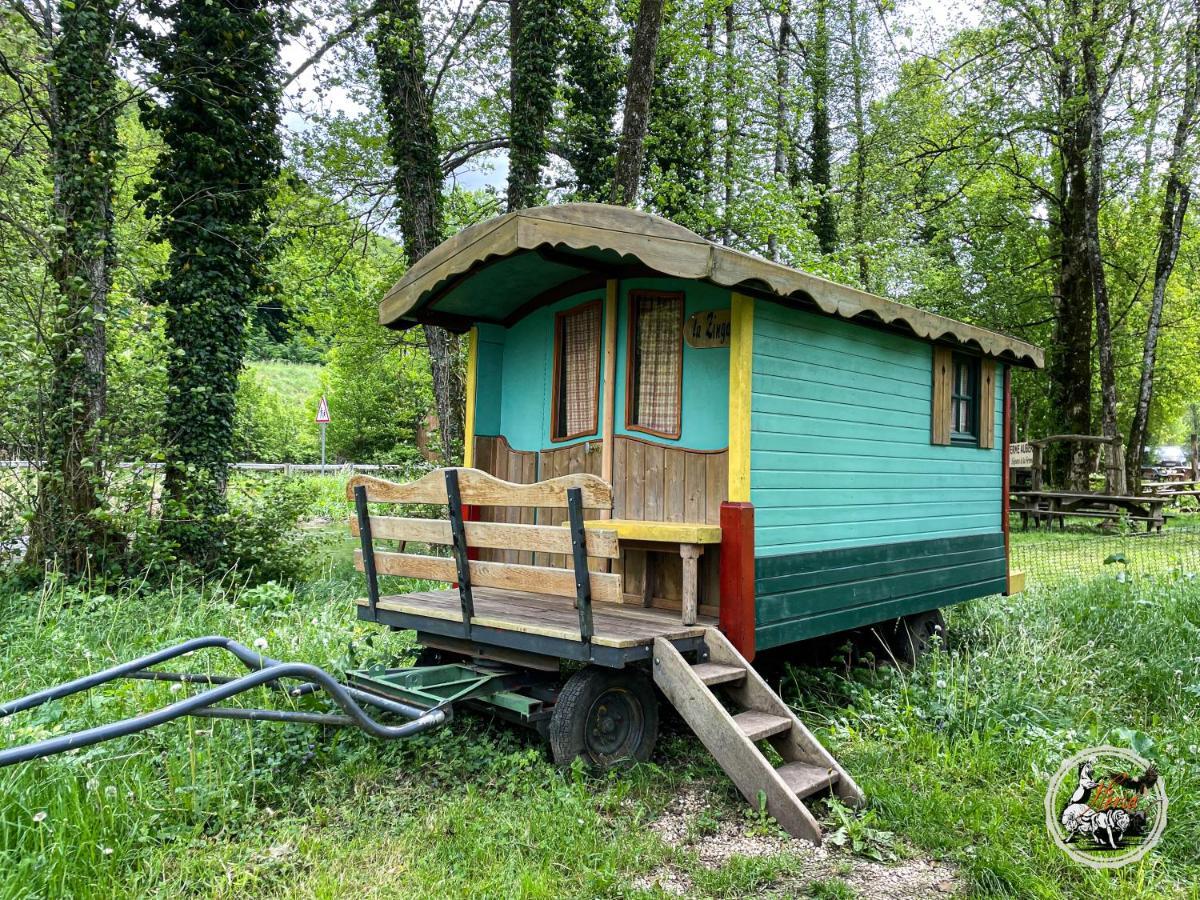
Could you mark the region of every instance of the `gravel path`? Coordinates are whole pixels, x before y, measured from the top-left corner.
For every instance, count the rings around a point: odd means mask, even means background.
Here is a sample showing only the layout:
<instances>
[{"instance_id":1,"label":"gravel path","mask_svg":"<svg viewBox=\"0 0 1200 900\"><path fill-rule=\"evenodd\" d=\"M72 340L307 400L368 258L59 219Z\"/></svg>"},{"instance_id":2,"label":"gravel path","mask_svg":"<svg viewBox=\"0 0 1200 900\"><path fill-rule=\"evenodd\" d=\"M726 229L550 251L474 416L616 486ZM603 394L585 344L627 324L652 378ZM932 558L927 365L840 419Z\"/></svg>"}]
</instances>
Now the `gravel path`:
<instances>
[{"instance_id":1,"label":"gravel path","mask_svg":"<svg viewBox=\"0 0 1200 900\"><path fill-rule=\"evenodd\" d=\"M788 875L761 891L759 896L794 896L805 893L806 885L835 878L849 886L854 896L866 900L954 897L963 891L953 867L929 859L909 858L890 865L856 856L844 849L827 844L820 847L779 834L760 834L731 810L725 798L709 786L697 786L682 792L650 827L681 854L694 855L701 866L715 870L724 867L733 856L764 857L782 854L802 860L803 875ZM634 887L648 889L657 885L663 892L684 896L696 896L692 880L683 868L671 864L639 880Z\"/></svg>"}]
</instances>

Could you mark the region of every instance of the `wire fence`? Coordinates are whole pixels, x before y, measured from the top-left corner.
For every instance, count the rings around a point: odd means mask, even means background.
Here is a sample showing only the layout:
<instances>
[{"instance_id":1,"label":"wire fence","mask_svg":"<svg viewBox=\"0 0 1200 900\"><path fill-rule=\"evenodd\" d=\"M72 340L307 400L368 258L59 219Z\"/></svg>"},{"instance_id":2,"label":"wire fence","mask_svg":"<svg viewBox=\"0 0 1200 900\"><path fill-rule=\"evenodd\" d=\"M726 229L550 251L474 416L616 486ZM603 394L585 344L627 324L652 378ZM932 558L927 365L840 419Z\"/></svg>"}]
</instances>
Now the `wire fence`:
<instances>
[{"instance_id":1,"label":"wire fence","mask_svg":"<svg viewBox=\"0 0 1200 900\"><path fill-rule=\"evenodd\" d=\"M1078 530L1031 532L1012 531L1011 566L1024 572L1029 584L1057 584L1073 580L1087 580L1102 574L1123 571L1132 575L1200 574L1200 523L1181 523L1164 529L1161 533L1129 532L1099 533L1091 527Z\"/></svg>"}]
</instances>

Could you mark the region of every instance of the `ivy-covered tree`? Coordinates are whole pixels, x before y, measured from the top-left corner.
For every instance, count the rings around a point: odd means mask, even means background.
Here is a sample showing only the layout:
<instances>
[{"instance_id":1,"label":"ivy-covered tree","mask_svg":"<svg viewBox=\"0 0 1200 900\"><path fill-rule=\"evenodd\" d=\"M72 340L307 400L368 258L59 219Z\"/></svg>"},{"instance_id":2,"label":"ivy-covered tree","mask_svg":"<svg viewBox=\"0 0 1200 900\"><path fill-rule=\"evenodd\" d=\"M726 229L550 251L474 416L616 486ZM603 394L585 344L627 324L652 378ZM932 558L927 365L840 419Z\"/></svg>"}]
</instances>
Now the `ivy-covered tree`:
<instances>
[{"instance_id":1,"label":"ivy-covered tree","mask_svg":"<svg viewBox=\"0 0 1200 900\"><path fill-rule=\"evenodd\" d=\"M613 128L623 75L616 34L610 21L612 10L610 0L570 0L566 7L567 24L564 51L564 113L562 122L563 154L575 173L574 200L607 200L614 171L616 141Z\"/></svg>"},{"instance_id":2,"label":"ivy-covered tree","mask_svg":"<svg viewBox=\"0 0 1200 900\"><path fill-rule=\"evenodd\" d=\"M508 210L513 210L538 205L544 194L541 172L547 161L547 129L552 116L556 87L559 23L557 19L557 4L549 0L510 0L511 81L510 100L510 143L508 185Z\"/></svg>"},{"instance_id":3,"label":"ivy-covered tree","mask_svg":"<svg viewBox=\"0 0 1200 900\"><path fill-rule=\"evenodd\" d=\"M640 183L655 75L655 64L665 5L664 0L641 0L632 43L631 58L627 74L622 128L611 195L612 203L631 206L636 200Z\"/></svg>"},{"instance_id":4,"label":"ivy-covered tree","mask_svg":"<svg viewBox=\"0 0 1200 900\"><path fill-rule=\"evenodd\" d=\"M147 35L143 46L156 68L150 80L164 102L144 104L146 121L161 132L164 147L154 171L153 194L147 197L148 208L160 221L160 236L171 245L167 277L157 285L157 296L165 308L165 333L169 344L168 385L163 441L166 463L164 522L185 557L204 564L220 554L225 492L247 320L265 283L273 246L269 238L269 204L282 155L279 122L280 87L279 50L283 16L274 0L177 0L152 4L151 12L170 28L165 35Z\"/></svg>"},{"instance_id":5,"label":"ivy-covered tree","mask_svg":"<svg viewBox=\"0 0 1200 900\"><path fill-rule=\"evenodd\" d=\"M387 0L381 9L371 41L388 130L388 146L395 169L393 179L396 209L403 238L406 261L410 266L437 246L442 237L443 219L442 175L432 93L426 80L427 58L420 3L416 0ZM454 461L462 442L463 428L464 382L460 364L461 342L458 337L443 328L426 324L424 331L428 351L444 459Z\"/></svg>"},{"instance_id":6,"label":"ivy-covered tree","mask_svg":"<svg viewBox=\"0 0 1200 900\"><path fill-rule=\"evenodd\" d=\"M817 204L810 223L822 253L829 254L837 250L838 234L835 205L832 193L833 147L830 106L830 97L832 84L830 53L831 40L828 19L828 0L816 0L814 7L814 22L808 64L811 94L811 107L812 127L809 152L810 156L809 179L817 194Z\"/></svg>"},{"instance_id":7,"label":"ivy-covered tree","mask_svg":"<svg viewBox=\"0 0 1200 900\"><path fill-rule=\"evenodd\" d=\"M106 313L114 263L113 222L114 177L118 159L117 116L121 105L114 57L117 33L116 0L77 3L61 0L40 24L39 38L47 55L45 103L30 105L40 109L48 143L48 174L53 183L52 228L43 249L58 294L42 333L50 363L49 389L42 412L44 427L40 450L44 461L38 479L30 547L26 561L31 567L54 566L70 574L84 574L102 562L96 558L120 540L105 516L100 491L104 475L103 427L106 408Z\"/></svg>"}]
</instances>

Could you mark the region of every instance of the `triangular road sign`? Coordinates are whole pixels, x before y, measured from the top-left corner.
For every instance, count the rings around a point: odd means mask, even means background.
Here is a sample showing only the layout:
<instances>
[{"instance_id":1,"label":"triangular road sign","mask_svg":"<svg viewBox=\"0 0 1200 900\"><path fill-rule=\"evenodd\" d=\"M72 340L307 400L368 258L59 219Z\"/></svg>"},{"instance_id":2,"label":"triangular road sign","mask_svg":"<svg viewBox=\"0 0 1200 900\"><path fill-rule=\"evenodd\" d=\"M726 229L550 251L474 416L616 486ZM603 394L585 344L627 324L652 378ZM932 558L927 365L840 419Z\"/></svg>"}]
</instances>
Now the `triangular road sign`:
<instances>
[{"instance_id":1,"label":"triangular road sign","mask_svg":"<svg viewBox=\"0 0 1200 900\"><path fill-rule=\"evenodd\" d=\"M331 421L327 402L325 396L322 394L319 404L315 421L318 423L328 423Z\"/></svg>"}]
</instances>

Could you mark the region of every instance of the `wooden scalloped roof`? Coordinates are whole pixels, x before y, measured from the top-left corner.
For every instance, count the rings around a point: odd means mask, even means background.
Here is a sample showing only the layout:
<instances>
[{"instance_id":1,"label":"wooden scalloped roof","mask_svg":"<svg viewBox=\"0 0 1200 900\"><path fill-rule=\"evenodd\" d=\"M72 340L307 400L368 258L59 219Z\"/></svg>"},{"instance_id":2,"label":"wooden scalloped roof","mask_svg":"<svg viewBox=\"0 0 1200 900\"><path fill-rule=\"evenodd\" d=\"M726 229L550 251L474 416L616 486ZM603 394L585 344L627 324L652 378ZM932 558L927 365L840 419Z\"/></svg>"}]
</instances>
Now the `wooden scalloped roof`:
<instances>
[{"instance_id":1,"label":"wooden scalloped roof","mask_svg":"<svg viewBox=\"0 0 1200 900\"><path fill-rule=\"evenodd\" d=\"M538 304L586 287L587 279L600 273L653 274L704 281L753 294L797 300L832 316L891 326L932 341L945 341L975 347L983 353L1025 366L1040 368L1044 365L1043 349L1014 338L903 304L713 243L685 228L645 212L605 204L579 203L519 210L470 227L438 246L415 264L380 303L380 322L399 329L426 322L462 330L477 322L510 323Z\"/></svg>"}]
</instances>

